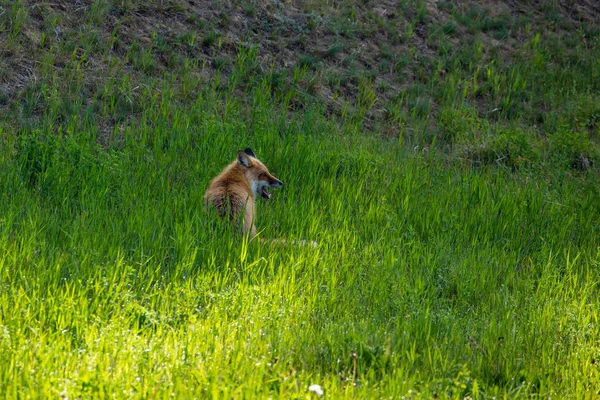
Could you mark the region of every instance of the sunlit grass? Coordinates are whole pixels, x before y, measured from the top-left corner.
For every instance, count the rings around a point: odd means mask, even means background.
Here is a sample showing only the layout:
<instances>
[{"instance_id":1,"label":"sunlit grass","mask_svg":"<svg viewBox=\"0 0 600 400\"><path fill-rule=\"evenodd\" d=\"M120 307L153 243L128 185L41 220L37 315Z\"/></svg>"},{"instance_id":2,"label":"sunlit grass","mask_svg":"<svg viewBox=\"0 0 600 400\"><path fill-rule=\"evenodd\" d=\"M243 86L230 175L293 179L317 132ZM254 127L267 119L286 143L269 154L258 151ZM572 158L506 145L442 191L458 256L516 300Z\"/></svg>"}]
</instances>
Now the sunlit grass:
<instances>
[{"instance_id":1,"label":"sunlit grass","mask_svg":"<svg viewBox=\"0 0 600 400\"><path fill-rule=\"evenodd\" d=\"M15 141L8 137L2 155L0 242L1 391L8 397L97 397L112 393L125 397L291 397L308 395L308 385L318 383L328 396L439 396L452 398L513 395L586 396L598 388L598 324L598 214L600 206L597 177L569 178L516 174L497 168L475 170L446 162L436 151L406 150L395 140L367 138L323 119L318 109L297 114L290 120L257 91L250 120L237 99L224 106L230 118L210 102L221 95L208 93L187 110L167 101L145 111L142 123L123 126L125 141L114 148L100 149L93 130L58 137L43 127ZM262 237L304 238L319 241L318 249L261 247L254 241L244 242L202 209L202 195L210 179L246 145L252 149L287 186L258 204L258 226Z\"/></svg>"}]
</instances>

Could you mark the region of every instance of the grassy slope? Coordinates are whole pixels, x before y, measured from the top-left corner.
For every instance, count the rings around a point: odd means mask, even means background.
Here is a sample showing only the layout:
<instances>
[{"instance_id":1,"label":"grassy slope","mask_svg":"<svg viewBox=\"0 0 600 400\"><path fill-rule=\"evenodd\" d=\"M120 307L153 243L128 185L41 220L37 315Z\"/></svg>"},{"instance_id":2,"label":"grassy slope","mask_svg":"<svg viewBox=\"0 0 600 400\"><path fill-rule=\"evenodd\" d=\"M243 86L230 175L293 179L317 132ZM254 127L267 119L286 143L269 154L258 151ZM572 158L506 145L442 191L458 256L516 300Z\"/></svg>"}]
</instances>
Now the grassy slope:
<instances>
[{"instance_id":1,"label":"grassy slope","mask_svg":"<svg viewBox=\"0 0 600 400\"><path fill-rule=\"evenodd\" d=\"M191 396L240 397L305 397L309 383L320 383L328 396L463 397L536 395L580 398L594 395L600 383L598 305L600 204L597 133L600 72L596 5L552 3L471 7L450 2L349 5L250 3L113 2L32 4L4 2L2 6L2 95L0 204L0 393L10 397ZM241 148L249 145L287 186L259 205L259 226L264 237L301 237L320 241L318 250L258 247L255 243L243 244L201 208L202 194L211 177Z\"/></svg>"}]
</instances>

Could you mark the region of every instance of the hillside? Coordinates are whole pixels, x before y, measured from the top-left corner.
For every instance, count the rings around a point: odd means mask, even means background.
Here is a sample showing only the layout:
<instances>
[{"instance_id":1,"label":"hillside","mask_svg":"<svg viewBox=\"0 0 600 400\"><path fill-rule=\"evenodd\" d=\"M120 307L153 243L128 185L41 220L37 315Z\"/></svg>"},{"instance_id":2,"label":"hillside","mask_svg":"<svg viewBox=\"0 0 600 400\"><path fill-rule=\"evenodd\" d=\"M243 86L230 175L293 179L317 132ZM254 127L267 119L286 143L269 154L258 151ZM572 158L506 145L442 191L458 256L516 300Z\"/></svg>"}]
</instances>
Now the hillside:
<instances>
[{"instance_id":1,"label":"hillside","mask_svg":"<svg viewBox=\"0 0 600 400\"><path fill-rule=\"evenodd\" d=\"M239 95L252 86L264 85L280 105L291 113L309 106L321 105L326 116L346 122L359 122L358 130L402 137L413 145L453 144L456 157L475 163L501 162L515 167L531 159L548 159L548 153L561 153L575 169L589 169L598 157L597 122L598 118L600 7L593 1L458 2L446 1L323 2L313 1L282 2L278 1L225 2L153 1L3 2L1 17L0 103L4 121L14 129L30 129L44 119L58 126L72 115L93 112L99 142L108 143L116 126L137 119L147 110L146 90L162 97L161 88L166 85L174 102L188 106L205 87L215 85L225 91L233 86ZM506 136L502 128L518 126L518 133Z\"/></svg>"}]
</instances>

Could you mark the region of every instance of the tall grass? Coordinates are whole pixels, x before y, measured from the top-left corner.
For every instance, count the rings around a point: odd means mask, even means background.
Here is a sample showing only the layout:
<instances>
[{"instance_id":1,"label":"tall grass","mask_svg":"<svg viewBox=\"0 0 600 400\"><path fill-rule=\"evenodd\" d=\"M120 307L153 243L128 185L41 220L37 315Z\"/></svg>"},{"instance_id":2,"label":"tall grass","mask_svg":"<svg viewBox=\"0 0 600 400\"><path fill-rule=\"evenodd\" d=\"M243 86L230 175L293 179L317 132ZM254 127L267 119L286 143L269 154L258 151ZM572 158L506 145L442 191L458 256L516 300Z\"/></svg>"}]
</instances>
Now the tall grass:
<instances>
[{"instance_id":1,"label":"tall grass","mask_svg":"<svg viewBox=\"0 0 600 400\"><path fill-rule=\"evenodd\" d=\"M205 88L189 106L183 106L164 89L158 97L149 89L138 122L121 122L109 134L119 136L102 147L94 117L66 121L56 134L56 123L45 121L26 134L2 133L0 210L0 393L7 398L147 397L284 398L308 396L308 385L318 383L330 397L567 397L594 397L600 382L597 360L600 356L598 308L600 198L597 177L589 174L576 179L557 175L514 174L499 168L473 169L447 162L436 150L409 150L390 139L370 138L357 134L355 124L340 125L325 119L317 106L290 115L272 102L267 80L240 99L231 89ZM308 238L320 242L316 250L299 247L264 247L236 236L213 216L202 211L202 195L209 181L240 149L249 146L287 186L257 206L260 237ZM117 94L130 90L120 85Z\"/></svg>"},{"instance_id":2,"label":"tall grass","mask_svg":"<svg viewBox=\"0 0 600 400\"><path fill-rule=\"evenodd\" d=\"M479 39L453 44L460 28L493 32L499 39L516 34L515 20L473 13L439 25L426 40L436 45L440 60L427 58L414 45L399 57L385 50L386 72L412 76L401 89L385 86L372 71L360 71L345 39L340 49L322 51L331 62L338 54L348 70L324 74L321 60L307 54L297 65L281 70L260 64L259 49L242 42L235 57L218 52L227 36L212 28L201 34L187 31L176 39L184 54L156 30L148 41L127 38L119 22L106 41L98 28L114 9L127 13L127 3L98 1L85 10L86 28L62 41L56 15L44 14L48 28L40 38L39 80L29 81L13 102L3 93L0 131L0 398L307 398L309 384L321 385L327 398L595 398L599 395L600 179L597 170L598 75L597 43L573 52L554 36L532 35L510 65ZM202 198L210 180L245 147L250 147L286 185L258 205L257 223L261 238L309 239L319 242L318 248L259 245L259 240L240 237L214 215L203 211ZM0 40L12 47L5 54L33 45L31 7L19 2L5 6ZM321 23L341 38L370 34L358 11L340 4L341 16ZM432 16L425 1L415 5L414 21L398 29L388 26L399 43L423 36L423 26ZM199 47L214 49L213 76L195 53ZM377 108L399 135L378 135ZM318 101L322 78L331 80L331 103ZM343 96L342 80L356 87L356 98ZM382 105L380 95L383 90L398 92Z\"/></svg>"}]
</instances>

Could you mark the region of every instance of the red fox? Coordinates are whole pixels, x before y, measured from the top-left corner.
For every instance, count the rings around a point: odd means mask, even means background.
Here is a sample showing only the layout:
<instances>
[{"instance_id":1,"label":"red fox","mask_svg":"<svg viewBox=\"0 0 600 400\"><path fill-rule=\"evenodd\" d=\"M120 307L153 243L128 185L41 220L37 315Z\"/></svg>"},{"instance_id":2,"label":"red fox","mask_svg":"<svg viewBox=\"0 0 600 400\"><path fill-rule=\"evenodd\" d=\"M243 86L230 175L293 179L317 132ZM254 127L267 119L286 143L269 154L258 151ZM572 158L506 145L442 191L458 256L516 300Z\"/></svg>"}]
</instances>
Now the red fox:
<instances>
[{"instance_id":1,"label":"red fox","mask_svg":"<svg viewBox=\"0 0 600 400\"><path fill-rule=\"evenodd\" d=\"M251 149L247 148L243 151L238 151L236 159L223 170L211 183L204 196L205 204L210 204L215 207L222 218L226 217L234 223L239 223L243 212L242 229L244 234L250 233L253 238L256 234L255 220L256 216L255 197L259 195L266 199L270 199L271 195L266 188L283 186L282 182L271 174L263 163L259 161Z\"/></svg>"},{"instance_id":2,"label":"red fox","mask_svg":"<svg viewBox=\"0 0 600 400\"><path fill-rule=\"evenodd\" d=\"M243 223L242 230L244 234L250 234L252 239L256 234L256 212L255 199L258 194L268 200L271 196L267 189L269 187L280 187L284 184L271 174L263 163L259 161L251 149L247 148L243 151L238 151L236 159L223 170L211 183L204 196L205 205L211 205L215 207L220 217L228 219L236 224ZM298 245L303 246L308 245L316 248L318 244L314 241L277 239L266 240L261 238L259 243L279 245Z\"/></svg>"}]
</instances>

